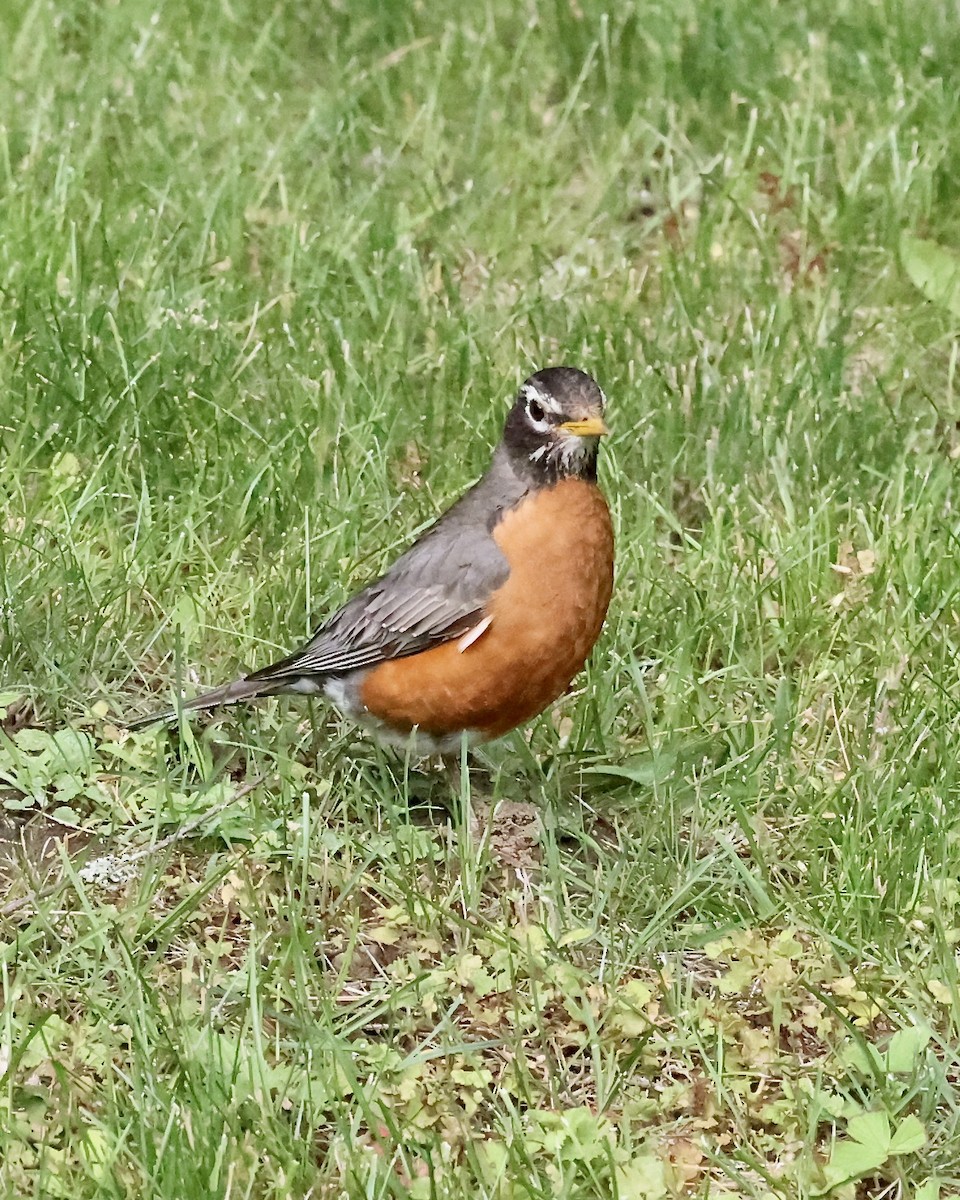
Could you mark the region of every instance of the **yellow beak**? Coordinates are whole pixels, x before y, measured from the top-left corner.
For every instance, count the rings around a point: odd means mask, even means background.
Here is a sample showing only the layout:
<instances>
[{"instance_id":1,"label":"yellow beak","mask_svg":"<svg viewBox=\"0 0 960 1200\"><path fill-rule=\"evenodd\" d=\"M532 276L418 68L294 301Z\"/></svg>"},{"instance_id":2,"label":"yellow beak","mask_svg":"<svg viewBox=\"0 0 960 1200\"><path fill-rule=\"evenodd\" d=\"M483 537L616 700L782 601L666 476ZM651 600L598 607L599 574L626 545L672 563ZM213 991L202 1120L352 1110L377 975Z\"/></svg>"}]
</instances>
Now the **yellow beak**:
<instances>
[{"instance_id":1,"label":"yellow beak","mask_svg":"<svg viewBox=\"0 0 960 1200\"><path fill-rule=\"evenodd\" d=\"M600 437L609 434L608 428L600 416L562 422L559 427L562 431L581 437Z\"/></svg>"}]
</instances>

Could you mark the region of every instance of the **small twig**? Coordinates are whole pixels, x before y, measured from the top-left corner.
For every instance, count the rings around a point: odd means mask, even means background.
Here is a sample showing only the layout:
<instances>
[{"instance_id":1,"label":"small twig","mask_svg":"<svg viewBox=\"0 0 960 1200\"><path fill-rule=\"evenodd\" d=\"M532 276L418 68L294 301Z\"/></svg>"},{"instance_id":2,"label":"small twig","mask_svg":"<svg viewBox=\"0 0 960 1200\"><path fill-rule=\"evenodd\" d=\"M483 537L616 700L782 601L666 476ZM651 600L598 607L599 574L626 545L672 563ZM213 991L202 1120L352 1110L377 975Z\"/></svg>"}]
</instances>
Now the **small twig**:
<instances>
[{"instance_id":1,"label":"small twig","mask_svg":"<svg viewBox=\"0 0 960 1200\"><path fill-rule=\"evenodd\" d=\"M118 864L128 865L139 861L165 849L189 836L194 830L249 794L265 780L266 776L261 776L242 786L228 798L201 815L191 820L157 843L127 854L116 856ZM33 889L24 896L0 907L0 919L6 919L34 902L47 899L64 889L69 882L69 877L61 877L50 885Z\"/></svg>"},{"instance_id":2,"label":"small twig","mask_svg":"<svg viewBox=\"0 0 960 1200\"><path fill-rule=\"evenodd\" d=\"M261 776L240 787L233 795L210 810L188 822L176 831L159 842L128 855L122 856L124 862L136 862L181 840L188 836L198 827L233 804L244 798L264 782L267 776Z\"/></svg>"}]
</instances>

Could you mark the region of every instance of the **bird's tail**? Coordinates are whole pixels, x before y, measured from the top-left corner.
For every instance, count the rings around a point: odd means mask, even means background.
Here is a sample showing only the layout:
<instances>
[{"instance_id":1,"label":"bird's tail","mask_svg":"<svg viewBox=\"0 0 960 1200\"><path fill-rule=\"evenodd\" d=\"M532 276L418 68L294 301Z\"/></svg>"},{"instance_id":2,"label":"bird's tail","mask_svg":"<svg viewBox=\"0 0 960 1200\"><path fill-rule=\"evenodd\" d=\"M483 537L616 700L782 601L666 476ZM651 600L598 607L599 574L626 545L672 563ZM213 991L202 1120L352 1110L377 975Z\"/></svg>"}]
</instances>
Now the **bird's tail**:
<instances>
[{"instance_id":1,"label":"bird's tail","mask_svg":"<svg viewBox=\"0 0 960 1200\"><path fill-rule=\"evenodd\" d=\"M124 727L132 731L157 723L168 723L177 719L181 712L204 710L253 698L271 695L279 690L276 681L254 680L243 678L221 686L194 698L183 702L179 707L157 712L131 722L125 722Z\"/></svg>"}]
</instances>

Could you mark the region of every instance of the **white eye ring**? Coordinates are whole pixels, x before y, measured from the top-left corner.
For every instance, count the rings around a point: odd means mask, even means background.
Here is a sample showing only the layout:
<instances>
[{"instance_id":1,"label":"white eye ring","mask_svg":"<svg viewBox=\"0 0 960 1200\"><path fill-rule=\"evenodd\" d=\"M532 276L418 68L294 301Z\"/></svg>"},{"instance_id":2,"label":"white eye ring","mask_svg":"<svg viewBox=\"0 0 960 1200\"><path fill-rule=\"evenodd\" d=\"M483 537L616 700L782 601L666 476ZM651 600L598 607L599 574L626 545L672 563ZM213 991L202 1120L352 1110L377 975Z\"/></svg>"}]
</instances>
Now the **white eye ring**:
<instances>
[{"instance_id":1,"label":"white eye ring","mask_svg":"<svg viewBox=\"0 0 960 1200\"><path fill-rule=\"evenodd\" d=\"M526 400L526 414L532 426L539 432L543 433L551 428L549 414L558 412L552 398L544 396L537 388L527 384L521 391Z\"/></svg>"}]
</instances>

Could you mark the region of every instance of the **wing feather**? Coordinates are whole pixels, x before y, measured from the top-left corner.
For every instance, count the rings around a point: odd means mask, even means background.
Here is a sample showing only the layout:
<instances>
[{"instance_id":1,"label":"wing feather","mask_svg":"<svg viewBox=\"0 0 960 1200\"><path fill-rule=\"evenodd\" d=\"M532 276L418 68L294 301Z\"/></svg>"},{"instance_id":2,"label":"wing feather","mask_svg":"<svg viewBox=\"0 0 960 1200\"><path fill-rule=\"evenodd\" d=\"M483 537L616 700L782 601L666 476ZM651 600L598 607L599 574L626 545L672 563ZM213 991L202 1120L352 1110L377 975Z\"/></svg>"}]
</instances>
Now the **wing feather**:
<instances>
[{"instance_id":1,"label":"wing feather","mask_svg":"<svg viewBox=\"0 0 960 1200\"><path fill-rule=\"evenodd\" d=\"M286 658L246 677L252 681L281 681L300 677L344 674L391 659L404 657L464 635L484 620L488 601L509 575L509 566L489 532L478 538L475 528L438 530L438 536L421 538L389 571L333 614L301 649Z\"/></svg>"}]
</instances>

